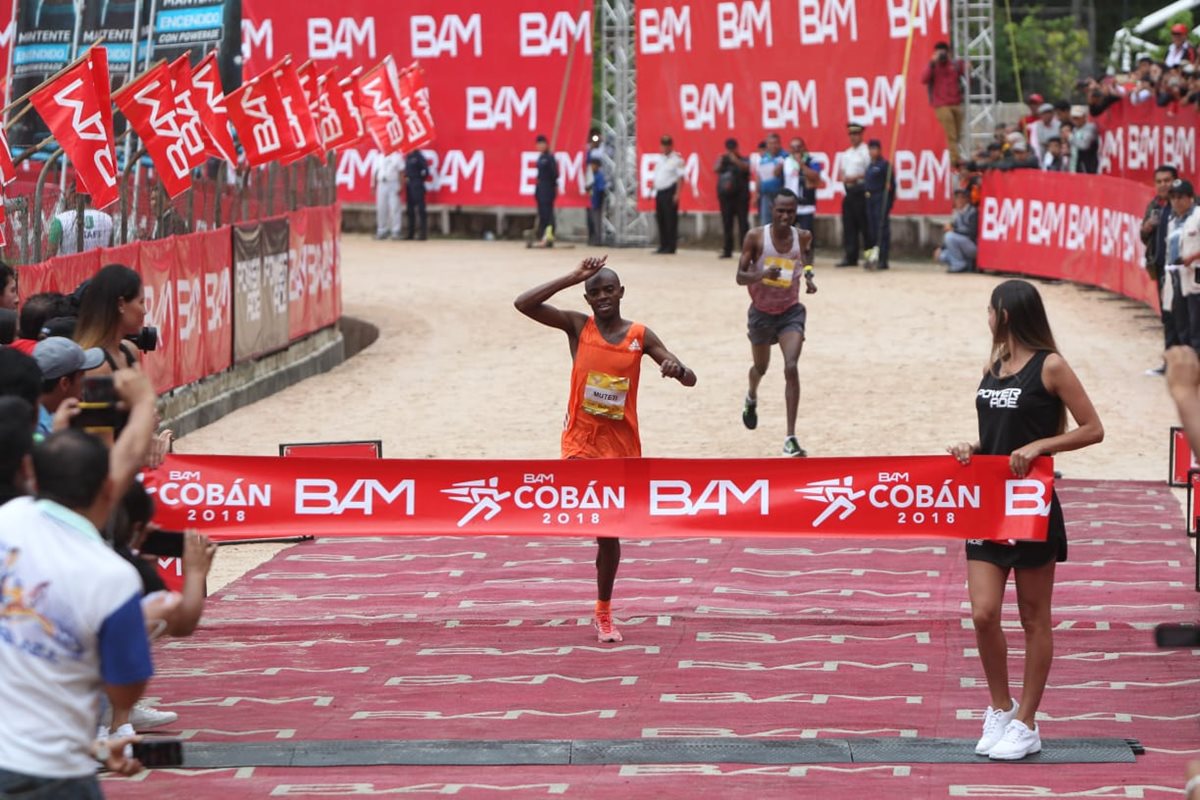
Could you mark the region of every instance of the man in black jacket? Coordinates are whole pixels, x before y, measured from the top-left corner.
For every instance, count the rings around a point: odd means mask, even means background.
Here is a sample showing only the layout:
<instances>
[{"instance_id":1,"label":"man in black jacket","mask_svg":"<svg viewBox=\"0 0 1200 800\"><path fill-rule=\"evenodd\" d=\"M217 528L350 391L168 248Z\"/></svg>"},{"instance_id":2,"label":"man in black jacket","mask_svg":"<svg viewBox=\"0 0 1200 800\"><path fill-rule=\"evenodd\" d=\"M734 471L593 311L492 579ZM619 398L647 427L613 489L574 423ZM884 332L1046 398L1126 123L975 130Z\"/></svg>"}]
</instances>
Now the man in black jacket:
<instances>
[{"instance_id":1,"label":"man in black jacket","mask_svg":"<svg viewBox=\"0 0 1200 800\"><path fill-rule=\"evenodd\" d=\"M717 192L720 205L723 231L723 248L720 258L731 258L735 245L733 229L736 220L737 226L737 246L741 245L749 228L748 210L749 196L749 162L739 152L737 139L730 138L725 141L725 152L718 157L714 170L717 175Z\"/></svg>"},{"instance_id":2,"label":"man in black jacket","mask_svg":"<svg viewBox=\"0 0 1200 800\"><path fill-rule=\"evenodd\" d=\"M1147 206L1140 233L1145 247L1145 263L1147 271L1156 281L1161 301L1166 273L1165 267L1167 226L1173 213L1167 195L1172 183L1178 176L1178 170L1172 165L1159 165L1154 174L1155 196ZM1165 349L1181 344L1171 310L1162 310L1161 316L1164 331ZM1146 375L1163 375L1165 367L1161 365L1146 371Z\"/></svg>"}]
</instances>

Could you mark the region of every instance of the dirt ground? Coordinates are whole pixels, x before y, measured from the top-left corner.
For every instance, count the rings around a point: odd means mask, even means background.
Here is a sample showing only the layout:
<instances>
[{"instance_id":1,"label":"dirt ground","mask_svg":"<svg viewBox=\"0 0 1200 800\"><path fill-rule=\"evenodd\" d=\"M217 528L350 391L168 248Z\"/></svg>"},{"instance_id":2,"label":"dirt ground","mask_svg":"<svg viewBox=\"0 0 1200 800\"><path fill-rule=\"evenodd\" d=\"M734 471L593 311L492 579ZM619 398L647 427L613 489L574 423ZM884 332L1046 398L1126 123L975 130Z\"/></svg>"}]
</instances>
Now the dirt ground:
<instances>
[{"instance_id":1,"label":"dirt ground","mask_svg":"<svg viewBox=\"0 0 1200 800\"><path fill-rule=\"evenodd\" d=\"M344 311L379 326L379 341L337 369L254 404L180 440L179 452L274 455L280 442L382 438L385 456L393 458L556 458L570 366L565 335L532 322L514 311L511 300L523 290L569 271L591 248L531 250L509 242L377 242L365 236L346 236L342 245ZM985 305L998 278L984 275L947 275L934 265L896 263L886 274L833 268L833 251L826 249L816 261L818 294L808 298L808 340L800 364L802 387L799 438L812 457L937 453L953 441L975 438L974 390L990 348ZM682 251L674 257L654 256L643 250L612 250L608 260L626 285L623 315L646 323L699 377L694 389L656 378L652 361L645 365L639 406L644 450L647 456L725 458L766 457L779 454L784 435L782 370L777 359L760 388L758 431L747 431L739 420L750 354L745 334L747 291L734 283L735 261L718 259L710 251ZM1069 285L1039 284L1061 351L1080 376L1103 420L1107 440L1097 447L1059 457L1058 466L1069 477L1165 480L1169 429L1175 413L1161 379L1142 375L1159 361L1162 332L1148 310L1108 294ZM209 588L218 588L277 552L271 545L223 548ZM581 287L569 289L552 301L564 307L586 310Z\"/></svg>"}]
</instances>

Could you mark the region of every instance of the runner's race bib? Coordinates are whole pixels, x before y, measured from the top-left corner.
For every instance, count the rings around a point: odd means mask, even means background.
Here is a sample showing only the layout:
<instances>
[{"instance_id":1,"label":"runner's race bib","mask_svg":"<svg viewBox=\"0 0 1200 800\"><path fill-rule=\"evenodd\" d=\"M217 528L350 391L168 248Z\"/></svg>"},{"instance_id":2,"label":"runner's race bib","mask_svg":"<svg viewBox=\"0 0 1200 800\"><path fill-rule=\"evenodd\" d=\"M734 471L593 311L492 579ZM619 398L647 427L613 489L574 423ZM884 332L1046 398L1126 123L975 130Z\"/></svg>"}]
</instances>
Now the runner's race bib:
<instances>
[{"instance_id":1,"label":"runner's race bib","mask_svg":"<svg viewBox=\"0 0 1200 800\"><path fill-rule=\"evenodd\" d=\"M583 390L582 408L586 413L618 420L624 419L624 412L627 394L630 386L630 378L614 376L595 371L589 371Z\"/></svg>"},{"instance_id":2,"label":"runner's race bib","mask_svg":"<svg viewBox=\"0 0 1200 800\"><path fill-rule=\"evenodd\" d=\"M780 288L790 288L793 282L793 275L795 267L795 260L777 256L764 257L763 270L778 268L781 274L776 278L765 277L761 283L768 286Z\"/></svg>"}]
</instances>

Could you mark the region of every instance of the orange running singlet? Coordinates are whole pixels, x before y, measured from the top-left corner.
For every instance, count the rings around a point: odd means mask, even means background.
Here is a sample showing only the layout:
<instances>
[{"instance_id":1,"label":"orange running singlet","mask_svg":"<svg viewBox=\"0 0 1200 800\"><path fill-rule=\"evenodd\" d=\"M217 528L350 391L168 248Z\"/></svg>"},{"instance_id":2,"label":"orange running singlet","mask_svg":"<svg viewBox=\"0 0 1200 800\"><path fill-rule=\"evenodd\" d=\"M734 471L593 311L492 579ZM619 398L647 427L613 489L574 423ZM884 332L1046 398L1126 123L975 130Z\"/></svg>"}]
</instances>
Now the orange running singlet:
<instances>
[{"instance_id":1,"label":"orange running singlet","mask_svg":"<svg viewBox=\"0 0 1200 800\"><path fill-rule=\"evenodd\" d=\"M641 448L637 416L637 395L641 359L644 353L644 324L632 323L625 338L618 344L611 344L602 337L593 318L589 318L581 332L571 374L570 393L561 446L563 458L641 457Z\"/></svg>"}]
</instances>

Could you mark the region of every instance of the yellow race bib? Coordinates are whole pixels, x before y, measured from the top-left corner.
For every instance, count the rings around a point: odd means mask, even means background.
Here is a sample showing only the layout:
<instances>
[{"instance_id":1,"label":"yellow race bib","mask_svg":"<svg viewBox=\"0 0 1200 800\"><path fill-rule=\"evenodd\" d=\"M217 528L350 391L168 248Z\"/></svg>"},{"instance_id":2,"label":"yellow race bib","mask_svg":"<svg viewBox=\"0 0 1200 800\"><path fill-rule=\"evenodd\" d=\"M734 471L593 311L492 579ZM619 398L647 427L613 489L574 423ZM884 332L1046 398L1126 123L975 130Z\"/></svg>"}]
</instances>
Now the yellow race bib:
<instances>
[{"instance_id":1,"label":"yellow race bib","mask_svg":"<svg viewBox=\"0 0 1200 800\"><path fill-rule=\"evenodd\" d=\"M625 400L630 387L630 378L609 375L601 372L589 371L583 389L582 408L586 413L618 420L624 419Z\"/></svg>"},{"instance_id":2,"label":"yellow race bib","mask_svg":"<svg viewBox=\"0 0 1200 800\"><path fill-rule=\"evenodd\" d=\"M765 277L761 283L768 286L786 289L792 287L795 263L792 259L776 256L764 257L763 266L765 271L777 267L780 271L780 275L776 278Z\"/></svg>"}]
</instances>

